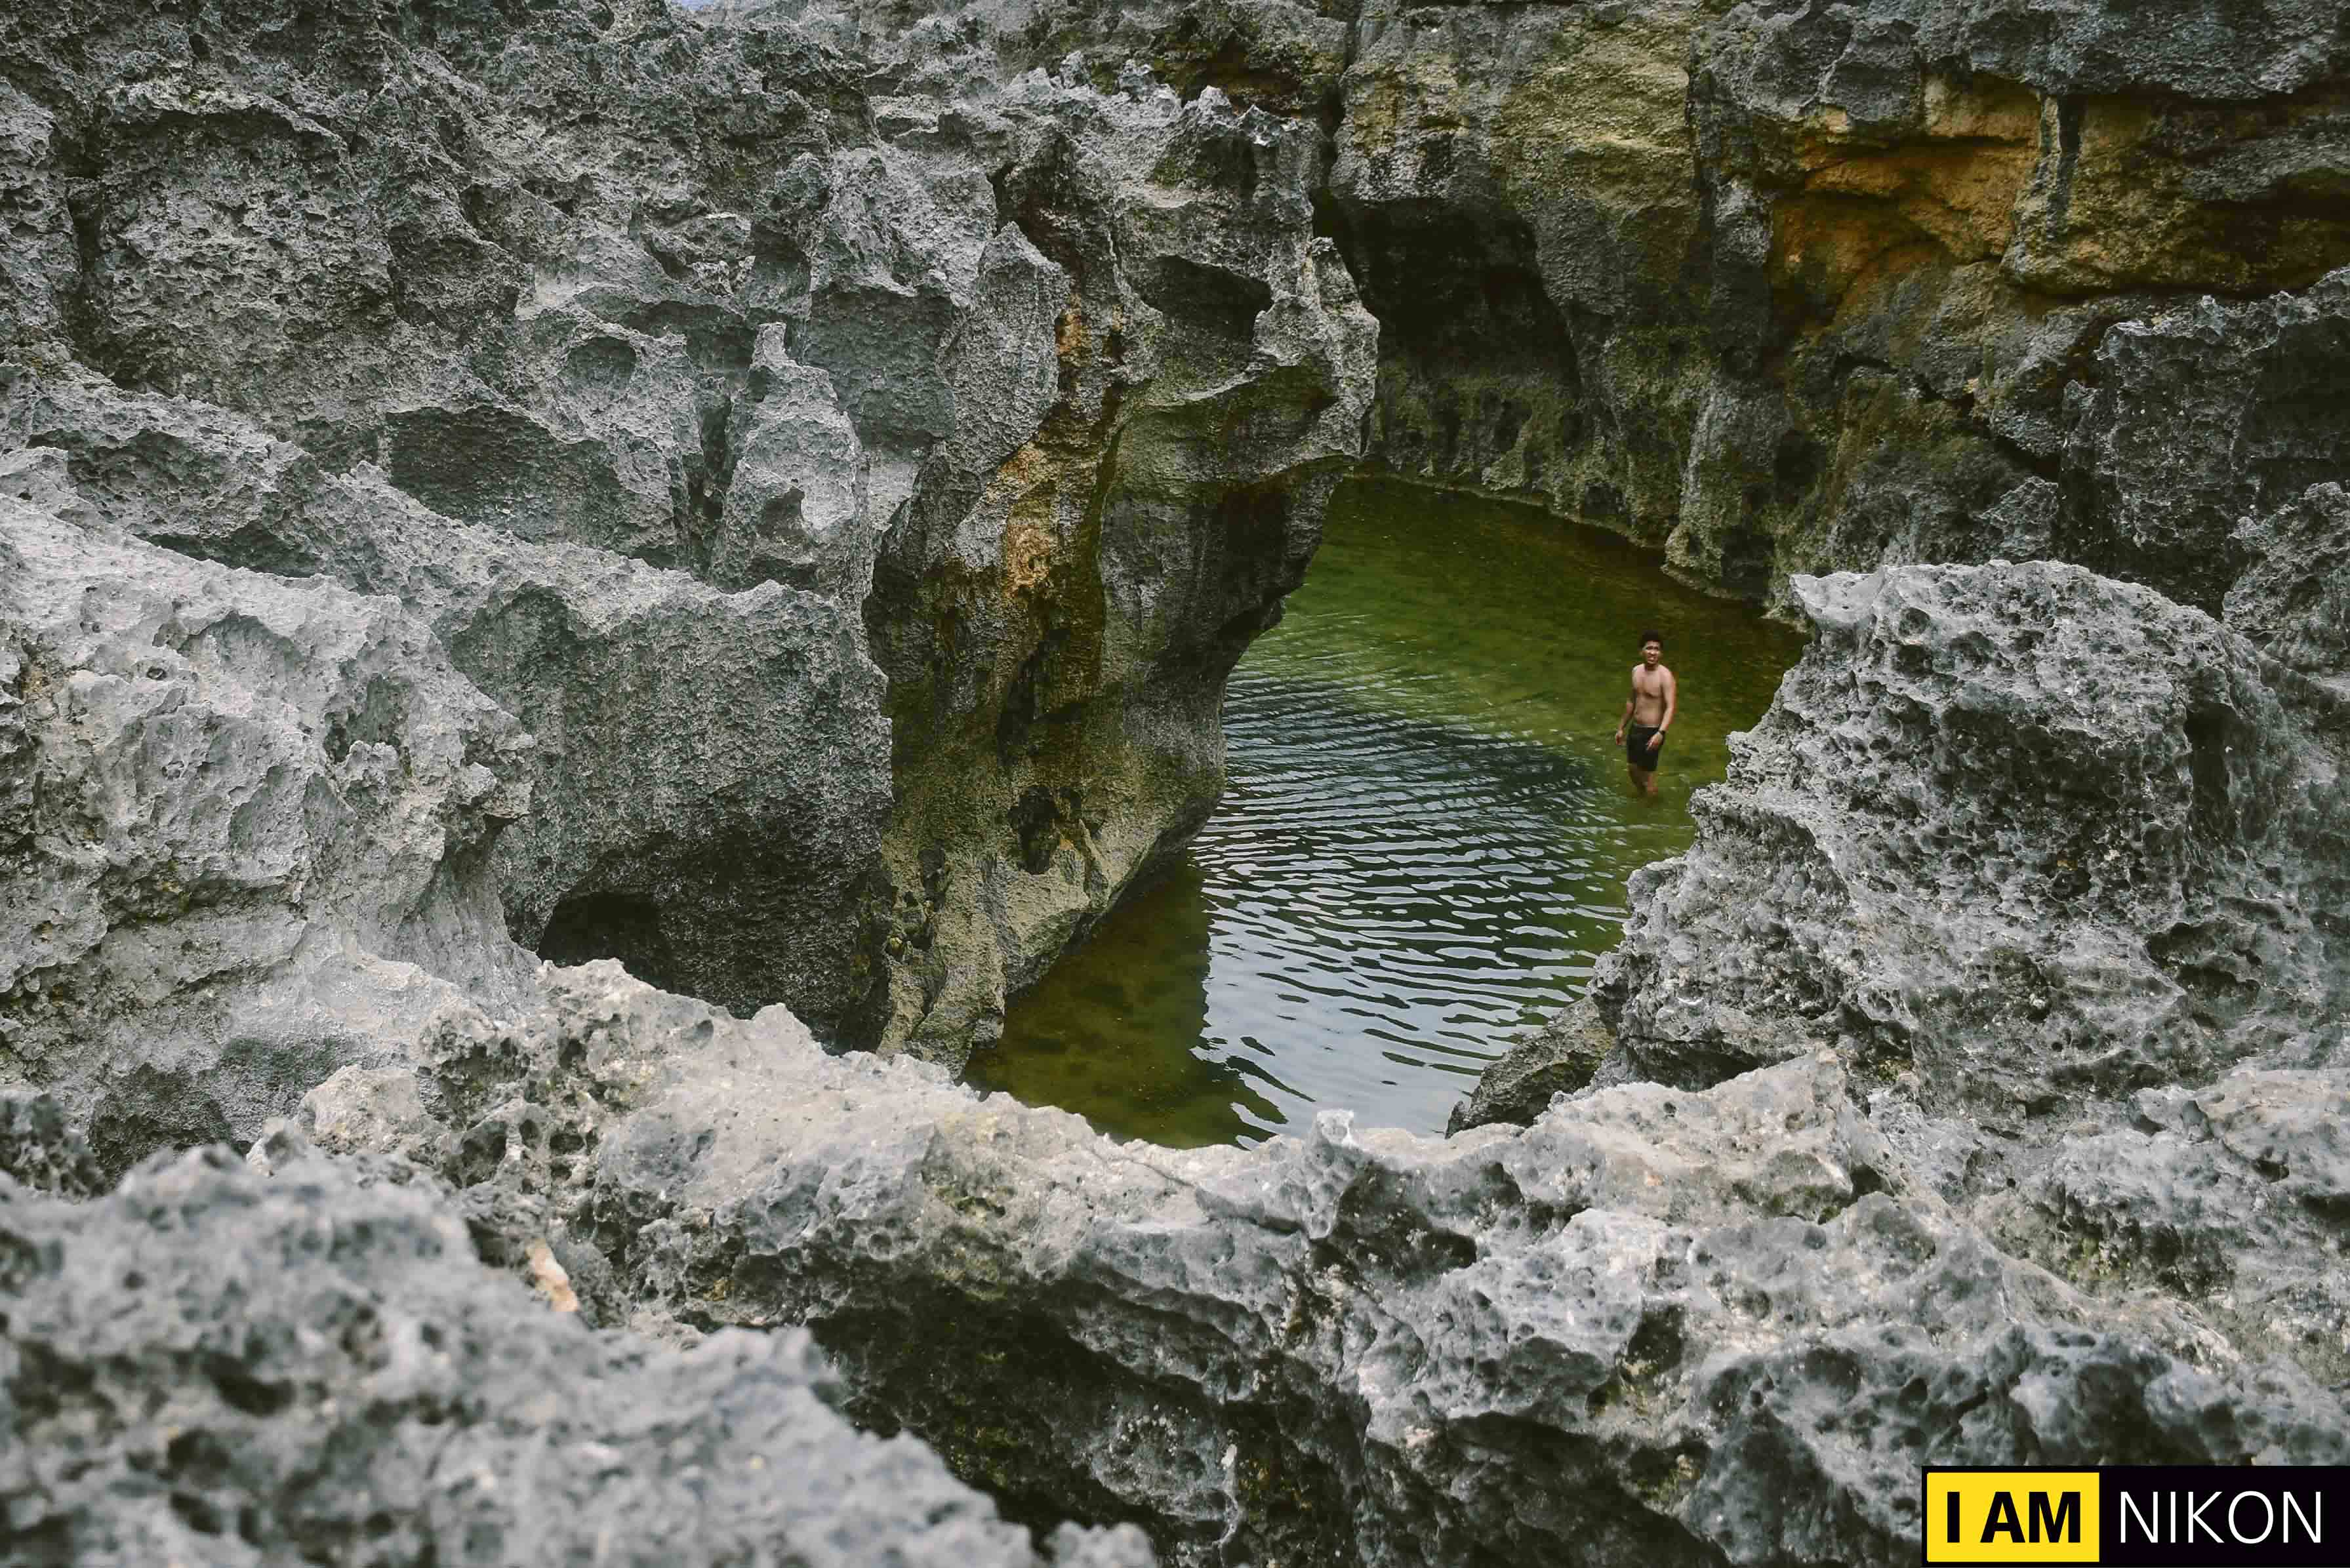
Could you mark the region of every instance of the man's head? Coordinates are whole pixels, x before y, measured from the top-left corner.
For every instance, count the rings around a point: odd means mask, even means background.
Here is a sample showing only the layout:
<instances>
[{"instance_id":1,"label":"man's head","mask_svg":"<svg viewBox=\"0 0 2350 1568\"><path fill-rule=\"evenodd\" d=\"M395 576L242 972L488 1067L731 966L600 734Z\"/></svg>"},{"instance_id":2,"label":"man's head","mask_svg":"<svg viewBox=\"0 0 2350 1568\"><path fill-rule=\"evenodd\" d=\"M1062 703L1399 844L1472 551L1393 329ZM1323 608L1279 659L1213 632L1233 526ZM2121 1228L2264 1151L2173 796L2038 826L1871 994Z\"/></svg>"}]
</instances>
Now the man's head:
<instances>
[{"instance_id":1,"label":"man's head","mask_svg":"<svg viewBox=\"0 0 2350 1568\"><path fill-rule=\"evenodd\" d=\"M1640 649L1643 662L1652 668L1660 662L1663 646L1661 634L1652 629L1642 633L1640 639Z\"/></svg>"}]
</instances>

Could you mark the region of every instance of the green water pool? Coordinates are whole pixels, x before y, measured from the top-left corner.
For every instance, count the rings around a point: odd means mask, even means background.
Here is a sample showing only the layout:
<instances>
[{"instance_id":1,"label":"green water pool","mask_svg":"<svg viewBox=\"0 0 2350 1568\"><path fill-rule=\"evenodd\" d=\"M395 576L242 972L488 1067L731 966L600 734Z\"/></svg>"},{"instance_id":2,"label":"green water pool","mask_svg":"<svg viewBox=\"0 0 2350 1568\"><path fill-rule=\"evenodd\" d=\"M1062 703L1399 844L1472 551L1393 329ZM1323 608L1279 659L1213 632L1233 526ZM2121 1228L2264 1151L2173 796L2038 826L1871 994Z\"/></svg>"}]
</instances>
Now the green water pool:
<instances>
[{"instance_id":1,"label":"green water pool","mask_svg":"<svg viewBox=\"0 0 2350 1568\"><path fill-rule=\"evenodd\" d=\"M1003 1041L970 1064L969 1082L1079 1112L1108 1134L1185 1147L1299 1129L1323 1108L1353 1109L1360 1123L1440 1132L1451 1106L1512 1036L1576 993L1620 930L1626 876L1688 844L1690 793L1724 774L1729 733L1753 724L1802 645L1795 632L1670 580L1649 555L1611 535L1492 503L1383 481L1352 480L1333 500L1323 545L1280 626L1259 640L1233 676L1225 708L1230 782L1221 806L1173 872L1120 909L1009 1010ZM1661 628L1681 695L1655 799L1634 798L1612 736L1644 628Z\"/></svg>"}]
</instances>

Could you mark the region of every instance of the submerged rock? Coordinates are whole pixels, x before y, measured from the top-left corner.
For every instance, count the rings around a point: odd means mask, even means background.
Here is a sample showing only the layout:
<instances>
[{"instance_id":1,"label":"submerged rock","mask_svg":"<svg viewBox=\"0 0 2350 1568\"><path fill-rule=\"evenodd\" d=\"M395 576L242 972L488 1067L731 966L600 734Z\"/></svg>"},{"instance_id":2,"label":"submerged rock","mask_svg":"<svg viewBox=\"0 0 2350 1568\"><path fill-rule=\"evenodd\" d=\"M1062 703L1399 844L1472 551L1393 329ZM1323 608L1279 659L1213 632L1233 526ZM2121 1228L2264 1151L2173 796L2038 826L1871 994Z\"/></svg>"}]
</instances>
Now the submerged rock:
<instances>
[{"instance_id":1,"label":"submerged rock","mask_svg":"<svg viewBox=\"0 0 2350 1568\"><path fill-rule=\"evenodd\" d=\"M428 1561L443 1563L800 1562L814 1564L1148 1564L1151 1554L1137 1532L1059 1532L1045 1556L914 1440L857 1434L833 1407L840 1389L805 1333L719 1333L681 1355L626 1335L595 1335L481 1266L430 1184L371 1182L313 1157L265 1176L215 1148L149 1163L107 1197L75 1205L0 1180L0 1300L9 1325L0 1351L7 1441L0 1444L0 1499L9 1512L11 1555L93 1564Z\"/></svg>"}]
</instances>

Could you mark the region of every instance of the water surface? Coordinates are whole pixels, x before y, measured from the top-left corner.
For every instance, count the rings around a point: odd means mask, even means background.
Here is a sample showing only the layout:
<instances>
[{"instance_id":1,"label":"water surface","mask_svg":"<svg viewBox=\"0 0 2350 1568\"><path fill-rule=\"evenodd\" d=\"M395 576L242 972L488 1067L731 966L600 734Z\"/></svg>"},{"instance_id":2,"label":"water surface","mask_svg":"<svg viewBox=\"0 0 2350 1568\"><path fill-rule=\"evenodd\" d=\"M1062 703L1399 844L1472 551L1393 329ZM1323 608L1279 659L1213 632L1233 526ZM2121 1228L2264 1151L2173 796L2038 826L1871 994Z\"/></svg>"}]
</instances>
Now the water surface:
<instances>
[{"instance_id":1,"label":"water surface","mask_svg":"<svg viewBox=\"0 0 2350 1568\"><path fill-rule=\"evenodd\" d=\"M972 1084L1080 1112L1105 1132L1180 1147L1256 1139L1305 1125L1319 1108L1353 1108L1363 1123L1440 1132L1451 1106L1513 1035L1577 992L1620 929L1626 876L1688 844L1690 792L1723 775L1729 734L1755 722L1802 644L1792 631L1670 580L1649 556L1612 536L1490 502L1359 479L1333 499L1324 544L1281 625L1256 643L1234 675L1226 703L1227 794L1180 867L1116 912L1009 1011L1003 1041L971 1064ZM1660 628L1681 693L1655 800L1634 799L1613 737L1642 629Z\"/></svg>"}]
</instances>

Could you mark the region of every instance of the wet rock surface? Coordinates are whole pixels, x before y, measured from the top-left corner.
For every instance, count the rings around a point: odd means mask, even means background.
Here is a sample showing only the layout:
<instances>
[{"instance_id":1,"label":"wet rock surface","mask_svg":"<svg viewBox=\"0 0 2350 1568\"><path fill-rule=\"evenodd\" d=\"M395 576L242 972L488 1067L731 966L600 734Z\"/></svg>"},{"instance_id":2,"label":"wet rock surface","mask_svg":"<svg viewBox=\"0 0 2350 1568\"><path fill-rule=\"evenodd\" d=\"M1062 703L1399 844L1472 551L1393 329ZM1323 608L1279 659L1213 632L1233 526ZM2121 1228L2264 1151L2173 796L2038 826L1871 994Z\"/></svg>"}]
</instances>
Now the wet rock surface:
<instances>
[{"instance_id":1,"label":"wet rock surface","mask_svg":"<svg viewBox=\"0 0 2350 1568\"><path fill-rule=\"evenodd\" d=\"M217 1147L148 1163L108 1196L75 1205L0 1179L0 1306L9 1320L0 1362L10 1440L0 1452L11 1561L118 1563L720 1562L1146 1564L1151 1556L1138 1532L1060 1532L1045 1554L914 1441L858 1434L833 1407L841 1390L805 1333L719 1334L681 1355L625 1335L596 1334L481 1265L432 1184L372 1180L311 1155L265 1176Z\"/></svg>"}]
</instances>

